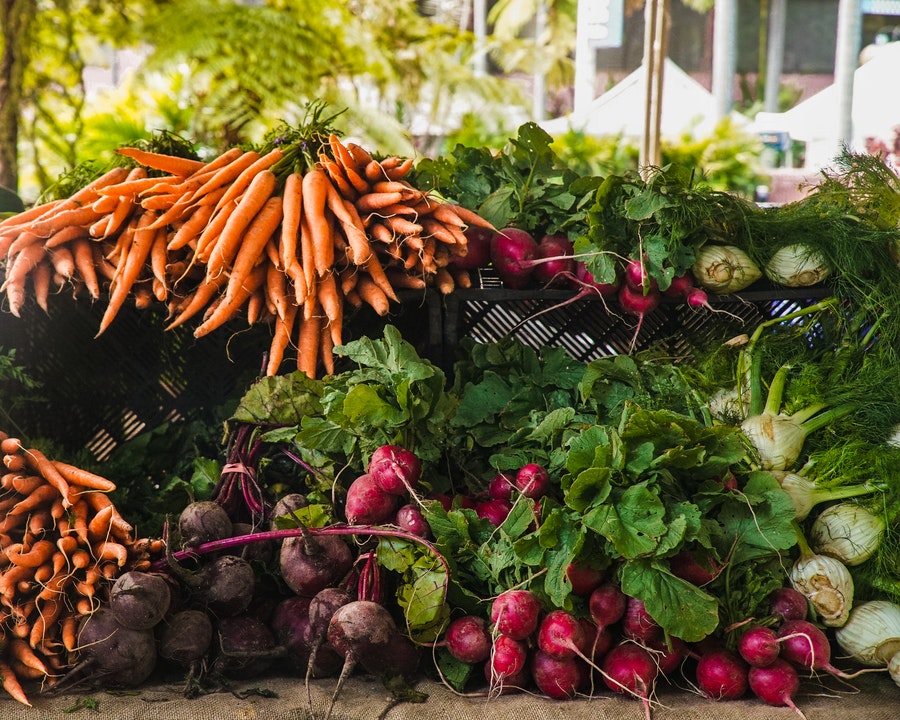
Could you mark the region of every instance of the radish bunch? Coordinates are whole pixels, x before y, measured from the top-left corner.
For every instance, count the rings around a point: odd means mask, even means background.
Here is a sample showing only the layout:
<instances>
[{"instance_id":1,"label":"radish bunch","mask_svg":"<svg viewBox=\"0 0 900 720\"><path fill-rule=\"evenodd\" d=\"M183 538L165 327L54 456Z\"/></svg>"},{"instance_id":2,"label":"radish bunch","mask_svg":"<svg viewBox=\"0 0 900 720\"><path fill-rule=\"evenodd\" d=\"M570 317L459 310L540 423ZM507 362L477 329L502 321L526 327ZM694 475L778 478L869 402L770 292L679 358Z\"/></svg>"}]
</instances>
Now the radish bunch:
<instances>
[{"instance_id":1,"label":"radish bunch","mask_svg":"<svg viewBox=\"0 0 900 720\"><path fill-rule=\"evenodd\" d=\"M377 525L393 521L401 527L417 534L426 532L424 521L416 506L403 502L415 494L415 489L421 477L421 461L413 452L399 445L390 444L379 447L372 453L365 472L350 483L347 490L344 512L348 523L352 525Z\"/></svg>"}]
</instances>

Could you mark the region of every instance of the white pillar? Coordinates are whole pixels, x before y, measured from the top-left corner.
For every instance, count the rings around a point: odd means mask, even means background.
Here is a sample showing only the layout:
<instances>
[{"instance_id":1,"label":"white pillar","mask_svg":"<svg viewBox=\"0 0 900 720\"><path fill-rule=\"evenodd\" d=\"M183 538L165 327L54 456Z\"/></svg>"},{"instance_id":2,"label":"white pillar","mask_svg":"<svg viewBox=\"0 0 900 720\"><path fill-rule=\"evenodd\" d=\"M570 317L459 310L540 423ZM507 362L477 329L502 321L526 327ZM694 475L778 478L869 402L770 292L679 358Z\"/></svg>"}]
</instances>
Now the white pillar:
<instances>
[{"instance_id":1,"label":"white pillar","mask_svg":"<svg viewBox=\"0 0 900 720\"><path fill-rule=\"evenodd\" d=\"M716 121L724 119L731 112L734 102L734 91L733 87L736 70L737 46L736 34L737 18L737 0L716 0L714 5L712 91L715 101Z\"/></svg>"},{"instance_id":2,"label":"white pillar","mask_svg":"<svg viewBox=\"0 0 900 720\"><path fill-rule=\"evenodd\" d=\"M588 22L589 13L588 8L589 0L579 0L577 8L576 23L577 21L576 34L574 87L573 111L572 116L573 126L577 127L586 121L590 105L594 97L596 81L596 49L589 43Z\"/></svg>"},{"instance_id":3,"label":"white pillar","mask_svg":"<svg viewBox=\"0 0 900 720\"><path fill-rule=\"evenodd\" d=\"M861 49L861 26L862 20L860 0L839 0L838 10L834 84L837 91L838 103L836 110L837 120L835 136L835 155L839 152L842 145L850 145L853 135L852 111L854 74L857 68Z\"/></svg>"}]
</instances>

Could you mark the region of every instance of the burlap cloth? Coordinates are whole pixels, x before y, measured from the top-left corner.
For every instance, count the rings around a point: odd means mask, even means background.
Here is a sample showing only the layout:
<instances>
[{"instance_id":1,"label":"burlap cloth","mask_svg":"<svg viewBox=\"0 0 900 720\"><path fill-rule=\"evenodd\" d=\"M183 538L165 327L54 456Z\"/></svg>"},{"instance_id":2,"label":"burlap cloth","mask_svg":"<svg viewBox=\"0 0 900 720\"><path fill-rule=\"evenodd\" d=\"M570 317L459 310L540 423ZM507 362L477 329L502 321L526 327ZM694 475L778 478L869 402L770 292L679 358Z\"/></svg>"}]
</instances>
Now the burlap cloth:
<instances>
[{"instance_id":1,"label":"burlap cloth","mask_svg":"<svg viewBox=\"0 0 900 720\"><path fill-rule=\"evenodd\" d=\"M0 720L78 720L88 718L119 720L322 720L335 684L335 679L314 680L311 687L314 714L310 716L303 679L268 675L233 684L228 691L187 699L175 684L149 684L129 693L92 692L53 697L34 695L31 709L6 698L0 699ZM491 698L461 697L437 683L422 680L415 688L429 696L424 703L402 703L389 707L390 697L381 683L372 677L356 674L345 685L331 715L333 720L462 720L481 718L500 720L644 720L641 702L603 692L592 698L558 701L522 694ZM852 681L852 687L829 679L801 691L796 701L807 720L900 720L900 689L885 673L863 675ZM667 687L660 690L652 711L653 720L797 720L798 716L787 707L771 707L754 698L724 702L709 701L689 692Z\"/></svg>"}]
</instances>

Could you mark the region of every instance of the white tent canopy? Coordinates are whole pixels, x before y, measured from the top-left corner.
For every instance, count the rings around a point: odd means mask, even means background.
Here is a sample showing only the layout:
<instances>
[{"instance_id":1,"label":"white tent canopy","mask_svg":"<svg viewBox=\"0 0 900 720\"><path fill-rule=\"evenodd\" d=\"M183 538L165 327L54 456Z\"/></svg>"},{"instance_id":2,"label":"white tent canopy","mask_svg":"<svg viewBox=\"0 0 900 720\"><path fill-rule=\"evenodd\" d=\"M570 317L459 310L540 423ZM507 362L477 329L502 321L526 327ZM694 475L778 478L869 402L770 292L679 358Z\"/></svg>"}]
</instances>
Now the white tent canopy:
<instances>
[{"instance_id":1,"label":"white tent canopy","mask_svg":"<svg viewBox=\"0 0 900 720\"><path fill-rule=\"evenodd\" d=\"M613 87L596 98L589 107L585 116L580 118L572 114L539 123L550 135L560 135L572 130L595 136L620 136L639 139L643 134L646 96L646 70L642 65ZM716 105L714 96L670 59L666 57L663 74L661 122L660 133L661 137L677 137L686 134L696 138L711 134L716 124ZM746 123L746 118L738 113L732 113L732 120L738 123Z\"/></svg>"},{"instance_id":2,"label":"white tent canopy","mask_svg":"<svg viewBox=\"0 0 900 720\"><path fill-rule=\"evenodd\" d=\"M900 42L883 45L863 64L854 71L851 113L852 128L851 149L863 152L867 138L878 138L889 143L893 140L893 132L900 128L900 95L897 91L897 76L900 71ZM787 133L792 139L807 143L806 166L823 167L830 163L838 152L838 103L840 99L836 85L830 85L787 111L780 113L758 113L751 127L756 132Z\"/></svg>"}]
</instances>

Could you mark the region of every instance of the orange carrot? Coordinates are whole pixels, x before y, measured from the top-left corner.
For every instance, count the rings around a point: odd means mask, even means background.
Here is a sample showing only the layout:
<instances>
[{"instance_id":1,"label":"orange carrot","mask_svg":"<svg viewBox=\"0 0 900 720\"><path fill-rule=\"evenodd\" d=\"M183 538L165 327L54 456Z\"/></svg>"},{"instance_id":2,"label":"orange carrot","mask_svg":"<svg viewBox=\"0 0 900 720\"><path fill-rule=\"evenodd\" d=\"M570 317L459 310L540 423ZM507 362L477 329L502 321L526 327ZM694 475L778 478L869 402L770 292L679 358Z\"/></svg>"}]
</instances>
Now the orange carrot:
<instances>
[{"instance_id":1,"label":"orange carrot","mask_svg":"<svg viewBox=\"0 0 900 720\"><path fill-rule=\"evenodd\" d=\"M73 465L56 460L52 460L53 464L61 475L66 479L70 486L70 490L76 493L84 489L97 491L105 493L116 491L116 484L106 478Z\"/></svg>"},{"instance_id":2,"label":"orange carrot","mask_svg":"<svg viewBox=\"0 0 900 720\"><path fill-rule=\"evenodd\" d=\"M279 241L280 268L286 268L297 261L297 248L300 230L300 219L303 211L302 194L302 174L294 171L286 177L282 193L283 199L283 217Z\"/></svg>"},{"instance_id":3,"label":"orange carrot","mask_svg":"<svg viewBox=\"0 0 900 720\"><path fill-rule=\"evenodd\" d=\"M324 153L320 153L318 162L316 168L322 171L336 187L343 198L354 199L358 194L351 183L349 182L338 163Z\"/></svg>"},{"instance_id":4,"label":"orange carrot","mask_svg":"<svg viewBox=\"0 0 900 720\"><path fill-rule=\"evenodd\" d=\"M386 177L392 180L398 180L405 176L412 169L414 162L414 158L407 158L402 160L397 164L389 166L382 162L382 166Z\"/></svg>"},{"instance_id":5,"label":"orange carrot","mask_svg":"<svg viewBox=\"0 0 900 720\"><path fill-rule=\"evenodd\" d=\"M284 272L278 269L274 263L270 262L267 265L267 272L265 285L265 289L267 304L273 314L280 319L284 319L288 310L289 306L299 304L288 301L286 284L287 278Z\"/></svg>"},{"instance_id":6,"label":"orange carrot","mask_svg":"<svg viewBox=\"0 0 900 720\"><path fill-rule=\"evenodd\" d=\"M33 707L32 706L19 680L13 672L9 664L4 660L0 659L0 683L5 691L16 701L29 707Z\"/></svg>"},{"instance_id":7,"label":"orange carrot","mask_svg":"<svg viewBox=\"0 0 900 720\"><path fill-rule=\"evenodd\" d=\"M319 343L321 339L321 318L313 311L309 318L304 317L299 324L297 344L297 368L311 378L316 379L319 355Z\"/></svg>"},{"instance_id":8,"label":"orange carrot","mask_svg":"<svg viewBox=\"0 0 900 720\"><path fill-rule=\"evenodd\" d=\"M68 245L62 245L52 249L48 254L50 262L55 273L66 280L70 280L75 272L75 266L74 257L72 251Z\"/></svg>"},{"instance_id":9,"label":"orange carrot","mask_svg":"<svg viewBox=\"0 0 900 720\"><path fill-rule=\"evenodd\" d=\"M92 545L92 554L98 561L109 560L115 561L116 565L121 568L128 562L128 550L123 544L112 541L103 541Z\"/></svg>"},{"instance_id":10,"label":"orange carrot","mask_svg":"<svg viewBox=\"0 0 900 720\"><path fill-rule=\"evenodd\" d=\"M367 167L369 163L373 161L371 153L367 150L358 144L353 142L347 142L345 145L357 167L362 170Z\"/></svg>"},{"instance_id":11,"label":"orange carrot","mask_svg":"<svg viewBox=\"0 0 900 720\"><path fill-rule=\"evenodd\" d=\"M48 238L56 232L70 225L77 225L88 227L103 216L90 206L91 205L58 210L49 217L35 221L31 226L31 231L43 238Z\"/></svg>"},{"instance_id":12,"label":"orange carrot","mask_svg":"<svg viewBox=\"0 0 900 720\"><path fill-rule=\"evenodd\" d=\"M153 152L131 147L120 147L115 151L119 154L131 158L141 165L178 176L187 176L205 167L206 163L202 161L161 153Z\"/></svg>"},{"instance_id":13,"label":"orange carrot","mask_svg":"<svg viewBox=\"0 0 900 720\"><path fill-rule=\"evenodd\" d=\"M45 252L42 243L33 243L21 251L15 257L7 266L6 279L0 287L0 292L6 291L10 311L14 316L19 317L26 298L25 284L27 278L44 256Z\"/></svg>"},{"instance_id":14,"label":"orange carrot","mask_svg":"<svg viewBox=\"0 0 900 720\"><path fill-rule=\"evenodd\" d=\"M261 287L265 281L266 268L260 264L250 274L246 276L244 281L234 293L228 302L221 301L213 311L194 331L194 337L201 337L216 329L234 317L237 311L257 289Z\"/></svg>"},{"instance_id":15,"label":"orange carrot","mask_svg":"<svg viewBox=\"0 0 900 720\"><path fill-rule=\"evenodd\" d=\"M451 245L467 245L467 240L460 229L451 225L447 225L432 217L426 216L419 219L425 233L432 236L441 242Z\"/></svg>"},{"instance_id":16,"label":"orange carrot","mask_svg":"<svg viewBox=\"0 0 900 720\"><path fill-rule=\"evenodd\" d=\"M64 507L67 508L72 504L69 498L70 489L69 484L53 463L45 456L43 452L35 448L25 450L26 460L30 466L46 480L48 484L54 488L62 498Z\"/></svg>"},{"instance_id":17,"label":"orange carrot","mask_svg":"<svg viewBox=\"0 0 900 720\"><path fill-rule=\"evenodd\" d=\"M213 213L215 207L211 204L206 205L198 205L187 219L180 225L172 238L168 241L167 250L173 252L188 246L190 242L198 237L201 231L206 225Z\"/></svg>"},{"instance_id":18,"label":"orange carrot","mask_svg":"<svg viewBox=\"0 0 900 720\"><path fill-rule=\"evenodd\" d=\"M234 258L225 292L225 302L229 302L257 263L269 240L273 235L281 222L283 201L280 195L275 194L268 199L247 227Z\"/></svg>"},{"instance_id":19,"label":"orange carrot","mask_svg":"<svg viewBox=\"0 0 900 720\"><path fill-rule=\"evenodd\" d=\"M303 214L310 232L310 238L314 255L312 259L316 273L321 276L330 271L334 261L333 242L331 236L330 225L326 216L326 207L329 188L333 190L333 186L326 175L321 170L313 169L305 174L302 181L303 205Z\"/></svg>"},{"instance_id":20,"label":"orange carrot","mask_svg":"<svg viewBox=\"0 0 900 720\"><path fill-rule=\"evenodd\" d=\"M94 300L99 299L100 293L100 289L91 244L87 238L79 238L71 243L74 262L76 269L90 296Z\"/></svg>"},{"instance_id":21,"label":"orange carrot","mask_svg":"<svg viewBox=\"0 0 900 720\"><path fill-rule=\"evenodd\" d=\"M155 237L152 242L150 252L150 264L153 277L155 281L153 285L155 299L161 302L165 302L167 295L167 288L168 282L166 270L166 266L168 258L167 249L167 233L164 227L157 228Z\"/></svg>"},{"instance_id":22,"label":"orange carrot","mask_svg":"<svg viewBox=\"0 0 900 720\"><path fill-rule=\"evenodd\" d=\"M303 304L308 300L315 297L317 271L316 267L315 248L313 244L313 234L309 227L307 213L304 212L301 218L300 241L300 262L303 275L302 279L297 276L296 266L292 265L288 269L295 281L295 295L297 304Z\"/></svg>"},{"instance_id":23,"label":"orange carrot","mask_svg":"<svg viewBox=\"0 0 900 720\"><path fill-rule=\"evenodd\" d=\"M345 176L356 192L361 194L369 192L369 185L364 176L360 174L357 164L353 156L336 135L332 133L329 138L329 144L335 160L343 170Z\"/></svg>"},{"instance_id":24,"label":"orange carrot","mask_svg":"<svg viewBox=\"0 0 900 720\"><path fill-rule=\"evenodd\" d=\"M446 295L451 293L455 288L456 284L452 275L446 267L437 268L434 279L434 283L440 293Z\"/></svg>"},{"instance_id":25,"label":"orange carrot","mask_svg":"<svg viewBox=\"0 0 900 720\"><path fill-rule=\"evenodd\" d=\"M283 314L276 317L275 328L267 359L266 376L273 376L277 374L284 358L284 354L291 339L298 310L298 306L293 303L288 303Z\"/></svg>"},{"instance_id":26,"label":"orange carrot","mask_svg":"<svg viewBox=\"0 0 900 720\"><path fill-rule=\"evenodd\" d=\"M45 259L37 264L32 271L32 287L36 303L45 313L49 312L48 301L53 274L52 268L49 262Z\"/></svg>"},{"instance_id":27,"label":"orange carrot","mask_svg":"<svg viewBox=\"0 0 900 720\"><path fill-rule=\"evenodd\" d=\"M373 308L378 315L383 316L387 315L390 310L390 306L388 298L382 290L375 283L370 277L364 275L359 278L355 289L362 300Z\"/></svg>"},{"instance_id":28,"label":"orange carrot","mask_svg":"<svg viewBox=\"0 0 900 720\"><path fill-rule=\"evenodd\" d=\"M207 277L212 278L225 271L233 260L241 244L245 231L275 192L277 178L271 170L261 170L253 178L246 191L229 217L208 257L206 271Z\"/></svg>"},{"instance_id":29,"label":"orange carrot","mask_svg":"<svg viewBox=\"0 0 900 720\"><path fill-rule=\"evenodd\" d=\"M283 150L275 148L257 159L241 171L237 177L227 187L226 191L216 204L216 209L235 204L250 186L257 175L261 172L268 169L283 157Z\"/></svg>"},{"instance_id":30,"label":"orange carrot","mask_svg":"<svg viewBox=\"0 0 900 720\"><path fill-rule=\"evenodd\" d=\"M219 291L226 283L228 279L227 275L223 273L212 279L204 278L189 297L189 301L182 307L177 317L168 324L165 329L170 330L182 324L199 313L211 303Z\"/></svg>"},{"instance_id":31,"label":"orange carrot","mask_svg":"<svg viewBox=\"0 0 900 720\"><path fill-rule=\"evenodd\" d=\"M247 168L259 159L259 154L253 150L244 151L241 147L233 147L218 156L210 165L214 170L200 186L189 195L190 201L194 202L213 191L226 185L234 180ZM219 164L213 167L214 162Z\"/></svg>"},{"instance_id":32,"label":"orange carrot","mask_svg":"<svg viewBox=\"0 0 900 720\"><path fill-rule=\"evenodd\" d=\"M497 230L493 225L477 213L457 204L445 203L447 209L452 210L456 215L464 224L485 228L496 232Z\"/></svg>"},{"instance_id":33,"label":"orange carrot","mask_svg":"<svg viewBox=\"0 0 900 720\"><path fill-rule=\"evenodd\" d=\"M395 291L387 277L381 262L373 252L365 262L364 266L369 275L375 283L385 294L390 299L396 302L400 302Z\"/></svg>"},{"instance_id":34,"label":"orange carrot","mask_svg":"<svg viewBox=\"0 0 900 720\"><path fill-rule=\"evenodd\" d=\"M320 352L320 360L325 373L333 376L335 368L334 355L334 345L331 331L328 326L323 325L320 330L320 340L319 344Z\"/></svg>"},{"instance_id":35,"label":"orange carrot","mask_svg":"<svg viewBox=\"0 0 900 720\"><path fill-rule=\"evenodd\" d=\"M55 544L48 540L39 540L27 550L21 543L15 543L6 549L6 554L11 563L21 566L35 568L50 560L56 549Z\"/></svg>"},{"instance_id":36,"label":"orange carrot","mask_svg":"<svg viewBox=\"0 0 900 720\"><path fill-rule=\"evenodd\" d=\"M97 336L103 333L109 326L124 303L129 293L141 274L150 253L157 231L148 228L155 218L156 214L150 210L142 214L135 229L131 244L124 259L118 266L121 270L117 275L111 287L109 300L98 329Z\"/></svg>"},{"instance_id":37,"label":"orange carrot","mask_svg":"<svg viewBox=\"0 0 900 720\"><path fill-rule=\"evenodd\" d=\"M365 231L363 223L352 201L340 198L336 191L328 191L328 206L338 220L350 247L350 259L354 264L363 265L371 253L371 247Z\"/></svg>"},{"instance_id":38,"label":"orange carrot","mask_svg":"<svg viewBox=\"0 0 900 720\"><path fill-rule=\"evenodd\" d=\"M342 345L343 310L341 296L338 289L334 273L329 273L319 279L317 290L317 297L327 319L331 337L334 345Z\"/></svg>"}]
</instances>

